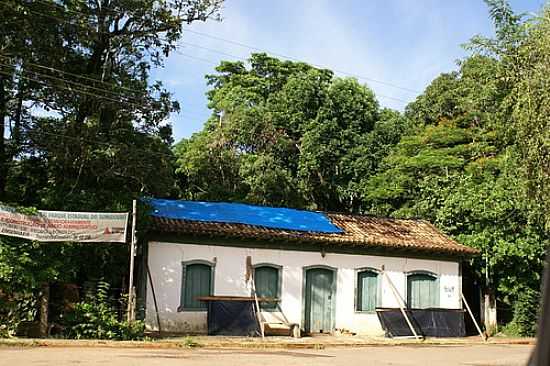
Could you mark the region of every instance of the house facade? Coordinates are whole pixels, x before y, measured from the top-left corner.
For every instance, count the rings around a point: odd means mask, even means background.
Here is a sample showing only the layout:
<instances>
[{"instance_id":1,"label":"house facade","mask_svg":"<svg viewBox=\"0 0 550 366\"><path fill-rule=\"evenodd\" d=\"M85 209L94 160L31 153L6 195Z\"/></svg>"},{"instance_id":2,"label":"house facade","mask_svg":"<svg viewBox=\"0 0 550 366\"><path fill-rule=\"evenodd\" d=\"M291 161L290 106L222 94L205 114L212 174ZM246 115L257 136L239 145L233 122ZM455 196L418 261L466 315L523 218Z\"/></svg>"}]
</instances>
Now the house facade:
<instances>
[{"instance_id":1,"label":"house facade","mask_svg":"<svg viewBox=\"0 0 550 366\"><path fill-rule=\"evenodd\" d=\"M474 249L460 245L441 233L426 221L377 218L365 216L319 213L336 230L320 231L316 226L301 222L299 217L310 215L310 211L284 210L246 205L235 206L236 211L249 210L253 217L240 217L236 220L216 217L217 204L211 202L203 218L186 215L188 201L157 201L153 202L153 227L148 239L145 258L148 269L145 303L145 320L147 328L164 332L179 334L205 334L207 330L207 304L198 298L206 296L235 296L250 297L254 288L258 297L276 300L260 303L262 319L269 323L295 323L305 333L328 333L343 331L361 334L380 335L384 334L376 312L377 308L397 308L401 305L416 309L429 308L461 309L461 260L477 253ZM272 224L253 219L257 211L271 222L271 215L275 215L286 224ZM200 215L201 208L195 201L191 210ZM161 205L167 205L172 211L163 211Z\"/></svg>"}]
</instances>

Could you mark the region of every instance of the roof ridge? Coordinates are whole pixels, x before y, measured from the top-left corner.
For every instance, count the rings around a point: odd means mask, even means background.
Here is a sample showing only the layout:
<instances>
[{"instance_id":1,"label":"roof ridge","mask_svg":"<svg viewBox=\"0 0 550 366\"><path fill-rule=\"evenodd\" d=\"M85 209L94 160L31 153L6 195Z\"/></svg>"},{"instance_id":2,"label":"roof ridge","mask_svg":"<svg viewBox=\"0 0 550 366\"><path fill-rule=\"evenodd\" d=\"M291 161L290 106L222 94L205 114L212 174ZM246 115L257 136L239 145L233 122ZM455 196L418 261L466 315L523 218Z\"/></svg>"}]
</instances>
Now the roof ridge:
<instances>
[{"instance_id":1,"label":"roof ridge","mask_svg":"<svg viewBox=\"0 0 550 366\"><path fill-rule=\"evenodd\" d=\"M429 221L423 218L398 218L386 216L371 214L365 214L349 213L330 211L319 211L326 214L330 216L331 215L336 215L353 217L370 218L383 220L394 221L401 221L422 222L429 222Z\"/></svg>"}]
</instances>

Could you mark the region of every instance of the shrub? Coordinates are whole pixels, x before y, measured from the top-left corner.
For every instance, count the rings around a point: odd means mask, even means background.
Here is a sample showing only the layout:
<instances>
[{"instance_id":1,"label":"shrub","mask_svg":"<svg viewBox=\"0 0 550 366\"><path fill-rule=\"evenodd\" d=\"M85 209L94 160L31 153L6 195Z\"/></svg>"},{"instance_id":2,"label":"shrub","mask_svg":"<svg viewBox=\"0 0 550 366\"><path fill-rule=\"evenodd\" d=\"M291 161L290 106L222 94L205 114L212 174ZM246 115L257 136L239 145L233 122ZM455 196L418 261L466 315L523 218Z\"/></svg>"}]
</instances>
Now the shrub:
<instances>
[{"instance_id":1,"label":"shrub","mask_svg":"<svg viewBox=\"0 0 550 366\"><path fill-rule=\"evenodd\" d=\"M10 337L10 333L8 329L7 325L0 325L0 338L8 338Z\"/></svg>"},{"instance_id":2,"label":"shrub","mask_svg":"<svg viewBox=\"0 0 550 366\"><path fill-rule=\"evenodd\" d=\"M120 321L116 310L112 305L111 299L108 294L109 286L106 282L98 282L97 289L95 295L87 294L84 301L75 304L74 310L65 317L65 334L67 338L84 339L103 339L126 340L137 340L143 338L144 328L143 322L139 321L132 322Z\"/></svg>"},{"instance_id":3,"label":"shrub","mask_svg":"<svg viewBox=\"0 0 550 366\"><path fill-rule=\"evenodd\" d=\"M9 296L0 296L0 338L4 338L12 335L16 333L20 326L20 324L32 322L36 318L37 312L37 304L36 296L31 293L20 293Z\"/></svg>"},{"instance_id":4,"label":"shrub","mask_svg":"<svg viewBox=\"0 0 550 366\"><path fill-rule=\"evenodd\" d=\"M537 328L537 321L540 308L540 292L527 288L519 293L514 304L513 320L508 324L507 324L503 332L508 335L521 336L535 336Z\"/></svg>"},{"instance_id":5,"label":"shrub","mask_svg":"<svg viewBox=\"0 0 550 366\"><path fill-rule=\"evenodd\" d=\"M184 338L182 343L181 344L182 347L190 348L194 348L199 346L199 343L192 337L188 335Z\"/></svg>"}]
</instances>

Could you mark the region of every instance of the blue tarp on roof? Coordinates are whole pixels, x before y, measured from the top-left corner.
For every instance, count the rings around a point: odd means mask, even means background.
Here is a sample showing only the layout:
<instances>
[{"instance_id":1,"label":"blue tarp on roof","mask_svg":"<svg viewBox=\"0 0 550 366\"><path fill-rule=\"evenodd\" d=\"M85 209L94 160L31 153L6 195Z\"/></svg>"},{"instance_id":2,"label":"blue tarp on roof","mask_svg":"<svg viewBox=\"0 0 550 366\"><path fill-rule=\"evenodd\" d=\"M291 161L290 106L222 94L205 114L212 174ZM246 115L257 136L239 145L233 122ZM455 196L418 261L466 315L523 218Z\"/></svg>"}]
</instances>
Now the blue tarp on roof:
<instances>
[{"instance_id":1,"label":"blue tarp on roof","mask_svg":"<svg viewBox=\"0 0 550 366\"><path fill-rule=\"evenodd\" d=\"M332 223L324 213L284 208L278 208L236 203L210 202L157 199L144 199L153 209L151 215L157 217L195 221L225 223L245 224L277 229L329 233L340 233L344 231Z\"/></svg>"}]
</instances>

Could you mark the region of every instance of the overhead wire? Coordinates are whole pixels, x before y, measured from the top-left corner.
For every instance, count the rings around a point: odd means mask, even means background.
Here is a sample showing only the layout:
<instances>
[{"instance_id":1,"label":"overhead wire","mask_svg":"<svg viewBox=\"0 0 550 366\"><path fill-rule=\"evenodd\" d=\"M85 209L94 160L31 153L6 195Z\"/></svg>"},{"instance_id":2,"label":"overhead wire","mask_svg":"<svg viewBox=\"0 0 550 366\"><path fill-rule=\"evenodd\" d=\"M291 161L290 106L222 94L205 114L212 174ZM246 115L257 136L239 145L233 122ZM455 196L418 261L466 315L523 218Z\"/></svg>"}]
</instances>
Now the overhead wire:
<instances>
[{"instance_id":1,"label":"overhead wire","mask_svg":"<svg viewBox=\"0 0 550 366\"><path fill-rule=\"evenodd\" d=\"M267 52L277 56L301 62L299 59L286 55L273 52L239 42L225 39L221 37L214 36L204 33L186 29L187 32L230 43L258 51ZM131 96L120 94L114 91L99 88L89 85L38 73L35 71L32 72L40 76L94 90L108 93L112 96L122 98L138 100L137 98ZM47 66L35 64L29 64L37 67L64 74L80 78L126 90L135 93L137 92L132 89L100 80L68 72ZM188 42L180 41L184 45L201 49L245 61L249 61L242 57ZM181 51L182 46L177 44L174 51L180 55L190 59L203 62L216 66L220 64L211 60L187 54ZM356 77L369 80L408 91L415 92L414 90L400 87L396 85L366 77L349 73L339 70L334 71ZM121 101L101 95L91 94L82 89L62 87L64 89L82 94L96 97L115 102L120 103ZM381 94L376 94L380 97L407 104L409 101ZM49 17L64 22L68 20L40 13L32 12L38 15ZM71 12L89 16L92 14L87 14L73 10L67 9L63 9ZM34 0L43 4L53 6L54 4L40 0ZM138 104L127 101L125 103L141 108ZM46 85L43 81L26 78L32 81L38 82ZM188 111L181 111L180 114L185 115L189 115ZM327 67L322 65L312 64L313 66L325 68ZM195 116L202 119L208 119L210 116L199 117ZM82 26L78 24L72 24L76 26ZM94 29L95 32L102 32Z\"/></svg>"},{"instance_id":2,"label":"overhead wire","mask_svg":"<svg viewBox=\"0 0 550 366\"><path fill-rule=\"evenodd\" d=\"M48 75L32 70L24 70L33 74L37 77L33 78L29 76L21 75L20 76L28 80L40 83L44 85L53 87L50 85L37 78L45 78L77 86L72 88L62 87L58 85L55 87L60 87L64 89L86 95L104 99L119 103L125 103L138 109L140 109L144 106L136 102L150 103L151 101L144 98L131 97L104 89L95 87L90 85ZM207 120L210 116L200 116L185 110L179 112L180 114ZM88 89L100 92L106 92L111 94L108 96L87 93L89 92L80 88ZM10 65L0 62L0 66L6 68L15 69L15 65ZM49 69L58 70L50 67L43 67ZM33 63L34 66L42 66ZM27 65L31 65L31 63L26 63ZM117 97L121 99L112 99ZM128 99L130 100L123 100Z\"/></svg>"},{"instance_id":3,"label":"overhead wire","mask_svg":"<svg viewBox=\"0 0 550 366\"><path fill-rule=\"evenodd\" d=\"M176 53L185 57L206 63L212 65L217 66L220 64L209 59L201 58L184 53L178 49L175 50ZM379 93L376 93L376 96L379 97L395 101L400 102L404 104L408 104L410 102L403 99L398 98ZM238 58L242 60L246 60L237 56L233 56L233 57ZM202 47L199 48L206 49L208 48Z\"/></svg>"},{"instance_id":4,"label":"overhead wire","mask_svg":"<svg viewBox=\"0 0 550 366\"><path fill-rule=\"evenodd\" d=\"M305 62L298 58L280 53L274 52L264 48L257 47L236 41L231 40L201 32L195 31L185 27L185 31L194 34L204 37L236 45L256 51L260 52L264 52L283 58L298 62ZM421 91L405 87L403 87L393 83L376 79L366 76L348 72L349 71L340 70L326 65L310 62L306 62L314 66L320 68L329 69L335 72L360 79L366 80L412 93L421 93Z\"/></svg>"},{"instance_id":5,"label":"overhead wire","mask_svg":"<svg viewBox=\"0 0 550 366\"><path fill-rule=\"evenodd\" d=\"M304 62L318 68L329 69L337 73L383 85L407 92L416 94L421 93L421 91L406 87L401 86L393 83L377 79L368 76L352 73L347 71L334 68L330 66L311 62L307 62L296 57L272 51L268 49L258 47L241 42L224 38L206 33L193 30L188 28L188 27L183 31L204 37L235 45L255 51L260 52L264 52L276 56L297 62ZM187 42L179 41L179 43L187 44L188 46L200 48L206 50L242 60L247 60L242 57L234 55L221 51ZM409 102L401 99L379 94L378 95L385 98L407 103ZM89 16L91 14L88 14L74 10L66 9L71 12ZM123 13L110 10L106 10L108 13L121 15ZM47 3L42 0L34 0L36 1L40 1L44 4L52 5L51 3ZM183 55L187 57L190 55Z\"/></svg>"},{"instance_id":6,"label":"overhead wire","mask_svg":"<svg viewBox=\"0 0 550 366\"><path fill-rule=\"evenodd\" d=\"M38 135L47 135L64 138L75 141L80 142L86 142L90 144L96 144L111 147L119 146L120 147L130 148L131 146L127 144L107 142L85 138L56 133L44 131L34 131L26 131L26 133ZM166 154L166 153L152 151L139 148L133 149L136 150L148 153L154 155L166 157L172 159L176 157L175 155Z\"/></svg>"},{"instance_id":7,"label":"overhead wire","mask_svg":"<svg viewBox=\"0 0 550 366\"><path fill-rule=\"evenodd\" d=\"M28 65L51 71L58 73L72 76L97 83L103 84L107 86L115 87L120 89L127 90L134 93L140 93L134 89L129 88L117 84L94 78L62 70L49 66L42 65L26 61L25 60L25 65ZM0 58L8 59L12 60L12 57L1 55L0 54Z\"/></svg>"},{"instance_id":8,"label":"overhead wire","mask_svg":"<svg viewBox=\"0 0 550 366\"><path fill-rule=\"evenodd\" d=\"M101 95L93 94L81 89L68 87L59 85L57 85L54 87L63 89L74 92L80 94L90 96L96 98L108 100L117 103L122 103L124 104L138 106L138 105L133 103L116 99ZM51 86L51 85L42 80L25 75L18 75L20 77L27 80L36 82L46 86ZM1 73L7 76L12 76L12 74L4 70L0 69L0 73Z\"/></svg>"},{"instance_id":9,"label":"overhead wire","mask_svg":"<svg viewBox=\"0 0 550 366\"><path fill-rule=\"evenodd\" d=\"M42 73L29 69L25 69L24 72L32 73L39 77L48 79L58 81L80 87L95 91L108 93L112 97L117 97L121 98L116 101L122 101L123 99L127 99L137 101L148 102L144 99L139 99L134 97L130 97L123 94L116 93L105 89L99 88L86 84L53 76ZM0 62L0 66L7 68L11 68L16 70L16 66L12 65L5 64ZM139 104L130 101L130 103L137 105ZM94 96L103 97L98 95L94 94Z\"/></svg>"},{"instance_id":10,"label":"overhead wire","mask_svg":"<svg viewBox=\"0 0 550 366\"><path fill-rule=\"evenodd\" d=\"M90 93L84 90L77 88L64 86L60 85L56 85L55 88L60 88L74 93L88 96L100 99L102 99L119 104L122 104L128 106L133 107L139 111L143 111L143 106L138 104L126 101L111 98L106 96L95 94ZM26 80L39 83L48 87L53 87L53 86L44 81L37 78L26 75L20 75L18 76ZM182 111L179 113L185 116L207 120L210 116L199 117L198 115L194 115L190 114L185 111ZM5 71L4 69L0 68L0 74L7 76L13 76L10 72ZM5 66L4 64L0 63L0 67ZM40 77L44 77L46 75L40 75Z\"/></svg>"}]
</instances>

